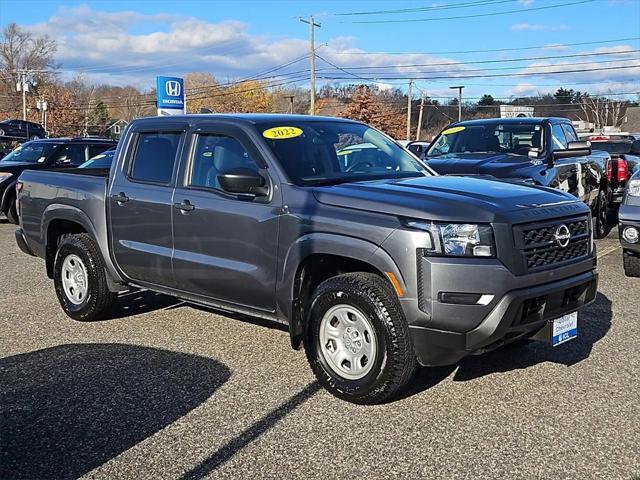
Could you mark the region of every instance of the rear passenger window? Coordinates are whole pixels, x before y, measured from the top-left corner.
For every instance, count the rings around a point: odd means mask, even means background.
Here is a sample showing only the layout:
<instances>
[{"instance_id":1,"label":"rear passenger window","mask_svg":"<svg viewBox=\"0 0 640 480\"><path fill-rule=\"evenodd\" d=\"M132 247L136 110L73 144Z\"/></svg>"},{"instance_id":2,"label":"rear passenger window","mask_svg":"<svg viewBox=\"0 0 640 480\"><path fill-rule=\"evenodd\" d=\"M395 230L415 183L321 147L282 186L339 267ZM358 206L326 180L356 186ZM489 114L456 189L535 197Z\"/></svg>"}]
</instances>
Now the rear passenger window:
<instances>
[{"instance_id":1,"label":"rear passenger window","mask_svg":"<svg viewBox=\"0 0 640 480\"><path fill-rule=\"evenodd\" d=\"M181 133L156 133L139 133L137 143L129 175L132 180L147 182L166 184L170 182L172 177L176 160L178 147Z\"/></svg>"}]
</instances>

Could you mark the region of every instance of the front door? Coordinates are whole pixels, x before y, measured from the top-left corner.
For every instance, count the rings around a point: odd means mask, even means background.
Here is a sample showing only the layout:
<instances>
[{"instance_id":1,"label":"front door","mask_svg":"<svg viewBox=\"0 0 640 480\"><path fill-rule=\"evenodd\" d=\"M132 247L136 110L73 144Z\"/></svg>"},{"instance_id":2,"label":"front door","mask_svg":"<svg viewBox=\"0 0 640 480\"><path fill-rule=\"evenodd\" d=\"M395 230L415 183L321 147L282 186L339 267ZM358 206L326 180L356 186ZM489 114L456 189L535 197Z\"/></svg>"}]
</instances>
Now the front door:
<instances>
[{"instance_id":1,"label":"front door","mask_svg":"<svg viewBox=\"0 0 640 480\"><path fill-rule=\"evenodd\" d=\"M113 174L114 178L108 198L111 230L111 247L116 264L130 280L167 287L173 287L173 280L171 260L173 247L171 218L173 213L172 199L177 167L184 135L179 126L168 130L165 122L165 129L153 129L133 133L133 138L127 150L124 166L117 165Z\"/></svg>"},{"instance_id":2,"label":"front door","mask_svg":"<svg viewBox=\"0 0 640 480\"><path fill-rule=\"evenodd\" d=\"M177 288L213 299L268 311L275 311L276 266L278 219L282 205L278 190L270 189L270 196L253 198L225 192L220 185L217 175L235 168L250 168L260 172L269 182L266 165L254 145L238 127L221 125L195 133L189 163L174 193L174 205L173 226L174 244L173 269Z\"/></svg>"}]
</instances>

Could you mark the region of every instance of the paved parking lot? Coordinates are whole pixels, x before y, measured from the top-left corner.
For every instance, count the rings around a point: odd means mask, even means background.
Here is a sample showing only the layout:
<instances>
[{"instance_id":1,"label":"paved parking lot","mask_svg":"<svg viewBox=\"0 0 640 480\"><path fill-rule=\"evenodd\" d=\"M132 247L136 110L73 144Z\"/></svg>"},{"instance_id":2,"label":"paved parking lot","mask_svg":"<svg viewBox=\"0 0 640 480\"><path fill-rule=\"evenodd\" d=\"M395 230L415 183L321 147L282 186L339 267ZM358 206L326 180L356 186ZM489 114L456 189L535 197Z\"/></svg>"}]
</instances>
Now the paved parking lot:
<instances>
[{"instance_id":1,"label":"paved parking lot","mask_svg":"<svg viewBox=\"0 0 640 480\"><path fill-rule=\"evenodd\" d=\"M290 349L286 330L251 319L238 320L186 305L170 297L141 292L122 295L112 320L85 324L72 321L61 312L41 260L20 253L13 239L14 225L0 222L0 367L2 404L0 478L189 478L464 478L638 478L640 474L640 377L640 280L625 279L615 231L599 244L601 284L597 302L581 314L578 339L556 349L537 343L466 359L456 367L420 370L411 391L394 403L372 407L355 406L338 400L318 388L302 353Z\"/></svg>"}]
</instances>

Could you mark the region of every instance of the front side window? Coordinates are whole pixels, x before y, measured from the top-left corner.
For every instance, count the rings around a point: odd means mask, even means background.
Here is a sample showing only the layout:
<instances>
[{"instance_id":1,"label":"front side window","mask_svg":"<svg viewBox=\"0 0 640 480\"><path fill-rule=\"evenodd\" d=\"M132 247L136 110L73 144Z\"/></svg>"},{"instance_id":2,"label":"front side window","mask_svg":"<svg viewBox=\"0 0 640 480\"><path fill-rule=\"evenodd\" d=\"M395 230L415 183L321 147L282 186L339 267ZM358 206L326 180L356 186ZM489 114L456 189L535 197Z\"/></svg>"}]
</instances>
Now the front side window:
<instances>
[{"instance_id":1,"label":"front side window","mask_svg":"<svg viewBox=\"0 0 640 480\"><path fill-rule=\"evenodd\" d=\"M299 185L307 185L394 178L403 178L430 175L434 174L408 152L377 130L364 124L352 122L328 121L296 121L277 125L273 123L258 125L259 130L270 148L293 183Z\"/></svg>"},{"instance_id":2,"label":"front side window","mask_svg":"<svg viewBox=\"0 0 640 480\"><path fill-rule=\"evenodd\" d=\"M446 128L428 148L427 156L431 157L449 154L478 153L504 153L522 155L527 155L532 148L541 151L543 146L543 131L541 125L530 123L506 123L502 124L488 123L476 125L459 125Z\"/></svg>"},{"instance_id":3,"label":"front side window","mask_svg":"<svg viewBox=\"0 0 640 480\"><path fill-rule=\"evenodd\" d=\"M228 136L208 134L198 135L194 156L192 163L190 181L191 186L222 190L218 180L218 175L238 168L248 168L257 171L258 166L238 140Z\"/></svg>"},{"instance_id":4,"label":"front side window","mask_svg":"<svg viewBox=\"0 0 640 480\"><path fill-rule=\"evenodd\" d=\"M563 128L567 142L574 142L579 141L578 137L572 125L566 124L562 124Z\"/></svg>"},{"instance_id":5,"label":"front side window","mask_svg":"<svg viewBox=\"0 0 640 480\"><path fill-rule=\"evenodd\" d=\"M56 156L55 161L56 163L63 164L80 165L86 161L86 153L87 145L75 143L76 144L67 144L60 150Z\"/></svg>"},{"instance_id":6,"label":"front side window","mask_svg":"<svg viewBox=\"0 0 640 480\"><path fill-rule=\"evenodd\" d=\"M170 183L174 170L181 133L152 132L154 133L139 133L134 155L130 169L130 178L138 181L165 184Z\"/></svg>"},{"instance_id":7,"label":"front side window","mask_svg":"<svg viewBox=\"0 0 640 480\"><path fill-rule=\"evenodd\" d=\"M556 124L552 126L552 148L554 151L559 150L563 150L567 149L567 142L565 134L560 124Z\"/></svg>"}]
</instances>

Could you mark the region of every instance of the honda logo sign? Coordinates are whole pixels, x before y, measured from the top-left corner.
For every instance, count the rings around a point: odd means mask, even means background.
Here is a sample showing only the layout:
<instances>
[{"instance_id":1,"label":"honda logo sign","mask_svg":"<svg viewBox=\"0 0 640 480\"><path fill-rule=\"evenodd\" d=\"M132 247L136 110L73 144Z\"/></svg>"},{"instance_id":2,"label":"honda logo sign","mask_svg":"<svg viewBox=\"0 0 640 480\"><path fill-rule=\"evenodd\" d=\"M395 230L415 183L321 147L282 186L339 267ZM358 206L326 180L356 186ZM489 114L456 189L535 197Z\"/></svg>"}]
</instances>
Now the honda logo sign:
<instances>
[{"instance_id":1,"label":"honda logo sign","mask_svg":"<svg viewBox=\"0 0 640 480\"><path fill-rule=\"evenodd\" d=\"M173 77L163 77L159 76L157 79L157 83L156 87L157 91L157 103L158 115L173 115L185 113L184 86L183 78Z\"/></svg>"}]
</instances>

